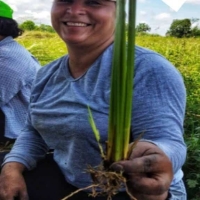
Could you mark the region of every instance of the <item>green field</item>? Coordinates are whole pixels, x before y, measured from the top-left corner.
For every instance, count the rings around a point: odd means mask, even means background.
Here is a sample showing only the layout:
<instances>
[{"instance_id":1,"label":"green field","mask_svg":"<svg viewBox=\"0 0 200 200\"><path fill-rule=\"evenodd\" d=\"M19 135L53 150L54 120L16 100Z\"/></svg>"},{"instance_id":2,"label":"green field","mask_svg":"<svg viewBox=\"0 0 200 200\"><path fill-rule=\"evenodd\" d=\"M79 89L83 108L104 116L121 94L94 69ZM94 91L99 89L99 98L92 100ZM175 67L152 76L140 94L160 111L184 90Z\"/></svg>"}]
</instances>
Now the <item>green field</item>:
<instances>
[{"instance_id":1,"label":"green field","mask_svg":"<svg viewBox=\"0 0 200 200\"><path fill-rule=\"evenodd\" d=\"M147 35L143 36L138 36L136 39L136 44L157 51L171 61L175 66L181 73L183 75L187 91L187 107L185 121L185 138L188 148L188 154L186 163L184 167L185 177L185 181L187 186L188 194L188 200L200 200L200 38L185 38L179 39L175 38ZM52 33L36 32L27 32L16 40L24 46L40 61L41 65L44 65L66 54L67 50L65 44L61 41L57 35Z\"/></svg>"}]
</instances>

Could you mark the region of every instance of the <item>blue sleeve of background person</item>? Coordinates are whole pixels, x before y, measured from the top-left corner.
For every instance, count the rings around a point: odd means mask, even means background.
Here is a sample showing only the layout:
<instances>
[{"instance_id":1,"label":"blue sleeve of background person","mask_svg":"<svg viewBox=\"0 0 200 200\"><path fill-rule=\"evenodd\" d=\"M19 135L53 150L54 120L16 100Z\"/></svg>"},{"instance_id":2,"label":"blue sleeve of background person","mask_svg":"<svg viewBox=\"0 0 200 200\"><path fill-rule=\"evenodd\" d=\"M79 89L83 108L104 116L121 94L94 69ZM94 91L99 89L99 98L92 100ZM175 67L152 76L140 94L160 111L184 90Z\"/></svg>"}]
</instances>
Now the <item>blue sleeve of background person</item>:
<instances>
[{"instance_id":1,"label":"blue sleeve of background person","mask_svg":"<svg viewBox=\"0 0 200 200\"><path fill-rule=\"evenodd\" d=\"M186 156L186 147L183 138L183 125L185 112L186 98L186 92L182 77L175 67L168 61L160 55L153 53L141 54L142 49L138 48L136 52L140 53L140 56L136 60L134 94L135 102L133 98L132 128L132 133L135 140L140 134L144 132L143 139L151 142L157 145L165 152L172 162L174 173L178 172L184 163Z\"/></svg>"},{"instance_id":2,"label":"blue sleeve of background person","mask_svg":"<svg viewBox=\"0 0 200 200\"><path fill-rule=\"evenodd\" d=\"M1 110L4 112L5 116L5 134L4 132L5 137L12 138L14 139L17 138L20 132L23 128L25 124L29 102L31 91L32 84L31 83L27 83L9 102L1 107Z\"/></svg>"},{"instance_id":3,"label":"blue sleeve of background person","mask_svg":"<svg viewBox=\"0 0 200 200\"><path fill-rule=\"evenodd\" d=\"M45 84L48 80L49 76L57 69L57 65L60 65L59 64L60 59L57 61L51 62L54 63L58 62L58 64L55 64L55 68L48 67L48 65L40 69L37 74L36 78L33 85L30 102L28 114L28 116L25 127L20 133L12 149L9 154L6 155L3 165L7 163L8 162L18 162L24 164L28 170L34 169L38 161L42 159L45 155L49 148L44 141L40 134L36 131L32 125L31 116L31 108L33 100L39 96L41 91L45 85Z\"/></svg>"},{"instance_id":4,"label":"blue sleeve of background person","mask_svg":"<svg viewBox=\"0 0 200 200\"><path fill-rule=\"evenodd\" d=\"M36 76L37 72L41 67L36 59L23 47L18 43L11 37L7 37L0 41L0 48L1 52L0 57L0 66L1 70L0 77L0 109L4 112L5 118L5 131L4 135L9 138L13 138L13 139L17 137L24 126L25 121L29 102L32 84Z\"/></svg>"},{"instance_id":5,"label":"blue sleeve of background person","mask_svg":"<svg viewBox=\"0 0 200 200\"><path fill-rule=\"evenodd\" d=\"M23 47L19 44L11 37L6 37L5 39L0 42L0 48L2 53L0 55L0 65L1 67L0 80L2 84L0 84L0 107L1 107L6 104L26 85L33 82L34 79L37 71L41 67L34 57Z\"/></svg>"}]
</instances>

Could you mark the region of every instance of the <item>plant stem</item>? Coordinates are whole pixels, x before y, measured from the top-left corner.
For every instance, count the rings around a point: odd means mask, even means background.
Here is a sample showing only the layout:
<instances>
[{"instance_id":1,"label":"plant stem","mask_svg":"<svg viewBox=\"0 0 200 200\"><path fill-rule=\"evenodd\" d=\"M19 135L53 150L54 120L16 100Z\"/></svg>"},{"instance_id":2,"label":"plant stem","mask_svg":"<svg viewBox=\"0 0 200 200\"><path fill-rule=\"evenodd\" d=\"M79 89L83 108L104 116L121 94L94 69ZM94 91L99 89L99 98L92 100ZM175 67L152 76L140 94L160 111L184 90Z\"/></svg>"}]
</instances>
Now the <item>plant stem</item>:
<instances>
[{"instance_id":1,"label":"plant stem","mask_svg":"<svg viewBox=\"0 0 200 200\"><path fill-rule=\"evenodd\" d=\"M108 140L107 149L107 156L106 160L113 162L121 160L127 158L128 148L130 137L131 113L132 111L133 78L134 64L135 34L135 22L136 4L136 0L129 0L128 3L129 7L128 30L126 30L126 6L126 0L117 0L117 10L116 29L114 45L113 62L112 68L111 87L110 105L109 116ZM126 31L129 32L126 39Z\"/></svg>"}]
</instances>

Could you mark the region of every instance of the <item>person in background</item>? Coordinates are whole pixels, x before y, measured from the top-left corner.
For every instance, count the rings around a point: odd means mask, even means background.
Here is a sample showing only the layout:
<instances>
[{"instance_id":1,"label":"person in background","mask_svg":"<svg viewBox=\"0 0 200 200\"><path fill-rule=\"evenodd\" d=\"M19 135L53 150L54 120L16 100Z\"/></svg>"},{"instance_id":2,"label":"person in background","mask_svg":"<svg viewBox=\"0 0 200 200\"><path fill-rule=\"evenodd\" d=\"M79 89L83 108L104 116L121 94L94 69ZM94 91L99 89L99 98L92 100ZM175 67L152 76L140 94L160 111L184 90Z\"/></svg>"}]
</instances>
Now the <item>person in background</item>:
<instances>
[{"instance_id":1,"label":"person in background","mask_svg":"<svg viewBox=\"0 0 200 200\"><path fill-rule=\"evenodd\" d=\"M91 175L85 172L88 165L95 167L102 163L99 148L88 119L88 104L93 114L94 120L101 136L101 143L105 149L107 138L111 71L116 18L116 2L112 0L54 0L51 11L51 19L53 27L66 44L69 53L39 70L33 87L26 126L17 139L10 153L6 155L2 167L0 179L0 200L13 200L17 195L20 200L47 200L58 200L79 188L83 188L92 185ZM150 50L137 46L135 46L135 68L131 134L132 141L138 138L145 129L144 135L133 150L128 160L116 162L111 165L112 170L122 171L127 179L127 185L130 193L138 200L186 200L186 191L182 180L183 176L182 167L186 157L186 147L183 137L183 124L185 112L186 94L184 83L180 74L172 64L159 54ZM106 200L108 197L88 197L88 190L72 196L71 200ZM131 200L124 190L114 196L112 200ZM44 159L49 149L53 149L54 153L47 157L52 159Z\"/></svg>"},{"instance_id":2,"label":"person in background","mask_svg":"<svg viewBox=\"0 0 200 200\"><path fill-rule=\"evenodd\" d=\"M9 5L4 2L0 0L0 143L1 147L13 142L18 136L20 132L23 128L25 124L30 96L32 84L38 70L39 70L40 66L38 62L27 50L13 39L21 35L23 31L18 28L18 24L13 18L13 11Z\"/></svg>"}]
</instances>

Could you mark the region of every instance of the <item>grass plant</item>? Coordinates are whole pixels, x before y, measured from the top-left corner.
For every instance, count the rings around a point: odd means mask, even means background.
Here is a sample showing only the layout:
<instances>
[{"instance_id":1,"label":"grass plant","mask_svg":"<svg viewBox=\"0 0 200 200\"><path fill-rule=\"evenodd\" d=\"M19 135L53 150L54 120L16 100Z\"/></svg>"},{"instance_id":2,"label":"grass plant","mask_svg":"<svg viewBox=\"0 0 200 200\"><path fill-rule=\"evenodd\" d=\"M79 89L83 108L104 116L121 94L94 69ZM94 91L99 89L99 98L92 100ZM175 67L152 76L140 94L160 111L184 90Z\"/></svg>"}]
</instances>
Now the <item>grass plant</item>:
<instances>
[{"instance_id":1,"label":"grass plant","mask_svg":"<svg viewBox=\"0 0 200 200\"><path fill-rule=\"evenodd\" d=\"M128 30L126 31L126 0L119 0L117 8L117 22L115 35L114 48L113 63L112 67L111 88L110 104L109 115L109 125L108 138L106 160L111 163L116 161L123 160L127 159L129 147L130 137L131 118L133 89L134 58L135 42L135 27L136 1L132 0L128 1L128 6L129 10L128 15Z\"/></svg>"}]
</instances>

